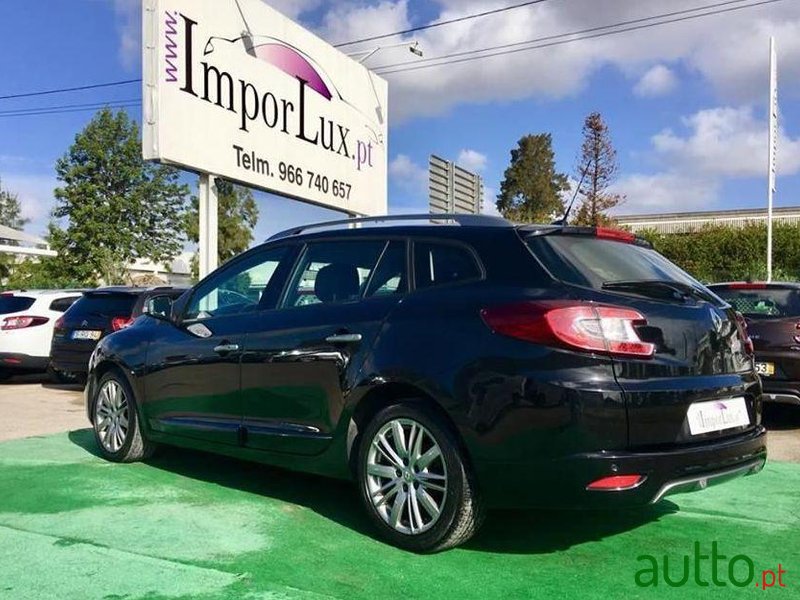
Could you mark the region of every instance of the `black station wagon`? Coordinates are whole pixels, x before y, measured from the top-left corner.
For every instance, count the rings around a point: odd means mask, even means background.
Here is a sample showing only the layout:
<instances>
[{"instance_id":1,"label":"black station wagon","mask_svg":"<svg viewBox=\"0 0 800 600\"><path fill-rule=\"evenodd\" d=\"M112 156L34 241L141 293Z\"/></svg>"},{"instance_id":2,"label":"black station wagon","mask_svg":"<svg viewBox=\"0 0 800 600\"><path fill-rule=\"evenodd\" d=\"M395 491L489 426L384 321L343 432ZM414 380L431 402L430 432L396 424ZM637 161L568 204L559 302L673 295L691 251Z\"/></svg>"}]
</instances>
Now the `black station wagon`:
<instances>
[{"instance_id":1,"label":"black station wagon","mask_svg":"<svg viewBox=\"0 0 800 600\"><path fill-rule=\"evenodd\" d=\"M636 237L623 231L546 225L515 226L497 217L425 215L352 220L293 229L225 264L174 303L169 317L151 315L101 341L91 359L86 408L104 457L123 462L145 459L161 443L211 451L288 468L355 480L366 511L384 539L403 548L429 553L466 541L478 528L486 507L630 508L657 502L663 497L760 471L766 460L765 430L761 425L761 389L745 328L734 309Z\"/></svg>"}]
</instances>

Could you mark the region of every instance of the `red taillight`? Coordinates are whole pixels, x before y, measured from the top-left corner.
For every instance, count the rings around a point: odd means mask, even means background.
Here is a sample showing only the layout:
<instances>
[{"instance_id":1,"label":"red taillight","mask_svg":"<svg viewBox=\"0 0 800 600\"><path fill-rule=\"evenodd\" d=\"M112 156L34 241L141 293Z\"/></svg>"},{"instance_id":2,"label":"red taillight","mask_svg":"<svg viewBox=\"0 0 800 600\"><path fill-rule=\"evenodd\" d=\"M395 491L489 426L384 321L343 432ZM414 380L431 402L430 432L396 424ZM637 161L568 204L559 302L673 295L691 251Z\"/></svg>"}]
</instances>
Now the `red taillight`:
<instances>
[{"instance_id":1,"label":"red taillight","mask_svg":"<svg viewBox=\"0 0 800 600\"><path fill-rule=\"evenodd\" d=\"M5 331L11 330L15 330L38 326L46 323L50 320L44 317L28 316L16 316L14 317L8 317L4 319L2 325L0 328Z\"/></svg>"},{"instance_id":2,"label":"red taillight","mask_svg":"<svg viewBox=\"0 0 800 600\"><path fill-rule=\"evenodd\" d=\"M739 312L736 312L736 319L740 335L744 348L746 354L750 356L754 355L754 345L752 339L749 334L747 321L743 314ZM797 327L800 327L799 323Z\"/></svg>"},{"instance_id":3,"label":"red taillight","mask_svg":"<svg viewBox=\"0 0 800 600\"><path fill-rule=\"evenodd\" d=\"M632 233L627 231L609 228L599 227L595 228L595 236L602 239L607 239L625 242L628 243L632 243L636 241L636 236Z\"/></svg>"},{"instance_id":4,"label":"red taillight","mask_svg":"<svg viewBox=\"0 0 800 600\"><path fill-rule=\"evenodd\" d=\"M635 474L633 475L616 475L601 478L587 485L586 489L592 491L623 491L633 489L639 486L644 481L645 476Z\"/></svg>"},{"instance_id":5,"label":"red taillight","mask_svg":"<svg viewBox=\"0 0 800 600\"><path fill-rule=\"evenodd\" d=\"M761 283L742 282L740 283L734 283L727 285L727 289L736 290L760 290L767 289L767 284Z\"/></svg>"},{"instance_id":6,"label":"red taillight","mask_svg":"<svg viewBox=\"0 0 800 600\"><path fill-rule=\"evenodd\" d=\"M63 329L64 325L65 318L63 316L59 318L55 321L54 327L55 329L59 330Z\"/></svg>"},{"instance_id":7,"label":"red taillight","mask_svg":"<svg viewBox=\"0 0 800 600\"><path fill-rule=\"evenodd\" d=\"M655 353L655 345L641 339L636 330L637 326L647 325L645 319L638 311L620 307L561 301L520 303L485 309L480 314L489 327L496 333L531 342L549 345L559 345L574 349L620 356L648 358Z\"/></svg>"},{"instance_id":8,"label":"red taillight","mask_svg":"<svg viewBox=\"0 0 800 600\"><path fill-rule=\"evenodd\" d=\"M113 317L111 323L112 331L116 332L129 326L133 323L134 319L131 317Z\"/></svg>"}]
</instances>

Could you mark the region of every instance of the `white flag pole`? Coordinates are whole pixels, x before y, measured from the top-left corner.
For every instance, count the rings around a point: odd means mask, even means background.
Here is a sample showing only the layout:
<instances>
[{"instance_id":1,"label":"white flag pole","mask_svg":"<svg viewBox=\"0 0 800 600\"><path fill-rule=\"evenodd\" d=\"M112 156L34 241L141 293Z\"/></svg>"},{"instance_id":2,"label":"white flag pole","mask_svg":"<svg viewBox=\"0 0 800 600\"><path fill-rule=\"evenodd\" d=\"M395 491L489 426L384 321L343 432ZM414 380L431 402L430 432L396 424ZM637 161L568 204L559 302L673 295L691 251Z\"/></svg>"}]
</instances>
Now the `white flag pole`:
<instances>
[{"instance_id":1,"label":"white flag pole","mask_svg":"<svg viewBox=\"0 0 800 600\"><path fill-rule=\"evenodd\" d=\"M768 145L768 204L767 227L767 281L771 283L773 275L773 199L776 188L776 160L778 133L778 102L777 79L777 63L774 37L770 37L770 71L769 122Z\"/></svg>"}]
</instances>

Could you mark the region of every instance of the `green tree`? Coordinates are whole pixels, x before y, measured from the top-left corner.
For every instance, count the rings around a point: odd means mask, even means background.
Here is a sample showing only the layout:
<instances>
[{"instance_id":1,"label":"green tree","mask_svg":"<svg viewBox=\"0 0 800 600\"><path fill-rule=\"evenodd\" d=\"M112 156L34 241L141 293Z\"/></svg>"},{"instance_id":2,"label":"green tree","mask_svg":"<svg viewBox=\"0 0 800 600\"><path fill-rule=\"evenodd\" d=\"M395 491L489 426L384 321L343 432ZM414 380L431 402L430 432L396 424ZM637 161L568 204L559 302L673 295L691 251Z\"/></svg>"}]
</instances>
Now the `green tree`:
<instances>
[{"instance_id":1,"label":"green tree","mask_svg":"<svg viewBox=\"0 0 800 600\"><path fill-rule=\"evenodd\" d=\"M258 222L259 211L251 189L217 178L216 183L218 195L218 223L219 229L218 258L220 265L248 249L254 238L252 231ZM199 242L199 198L195 196L192 199L192 209L187 213L186 222L186 229L189 240L195 243ZM193 276L197 277L197 256L192 263Z\"/></svg>"},{"instance_id":2,"label":"green tree","mask_svg":"<svg viewBox=\"0 0 800 600\"><path fill-rule=\"evenodd\" d=\"M0 224L19 230L23 229L29 222L29 219L23 218L21 212L21 206L17 195L2 187L2 181L0 178Z\"/></svg>"},{"instance_id":3,"label":"green tree","mask_svg":"<svg viewBox=\"0 0 800 600\"><path fill-rule=\"evenodd\" d=\"M59 260L65 277L77 281L92 281L100 277L107 283L122 283L128 263L138 258L147 258L157 263L171 260L181 251L184 241L187 187L178 183L179 172L173 168L143 161L138 127L123 110L116 113L107 108L98 112L84 130L77 135L73 144L56 165L57 178L64 184L55 190L57 203L52 216L68 220L66 229L50 226L50 244L59 254Z\"/></svg>"},{"instance_id":4,"label":"green tree","mask_svg":"<svg viewBox=\"0 0 800 600\"><path fill-rule=\"evenodd\" d=\"M625 197L611 193L607 190L615 180L618 168L616 154L611 139L608 127L599 112L592 112L586 118L582 129L583 141L577 167L577 179L582 182L578 193L582 200L575 217L575 224L596 227L613 223L613 219L606 213L622 202Z\"/></svg>"},{"instance_id":5,"label":"green tree","mask_svg":"<svg viewBox=\"0 0 800 600\"><path fill-rule=\"evenodd\" d=\"M519 140L517 148L512 150L510 166L506 169L496 203L497 209L505 217L516 222L548 222L561 216L564 211L564 203L560 195L569 188L566 175L556 172L551 134L525 135Z\"/></svg>"}]
</instances>

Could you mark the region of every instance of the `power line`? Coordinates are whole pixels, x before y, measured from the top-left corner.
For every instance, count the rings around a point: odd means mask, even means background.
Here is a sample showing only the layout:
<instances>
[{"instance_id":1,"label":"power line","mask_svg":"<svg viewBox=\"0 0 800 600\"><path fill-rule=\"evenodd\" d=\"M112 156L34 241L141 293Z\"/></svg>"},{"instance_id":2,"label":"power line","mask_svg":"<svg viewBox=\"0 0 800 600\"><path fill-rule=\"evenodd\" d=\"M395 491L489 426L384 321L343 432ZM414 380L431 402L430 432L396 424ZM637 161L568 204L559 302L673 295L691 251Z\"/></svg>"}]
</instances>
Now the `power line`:
<instances>
[{"instance_id":1,"label":"power line","mask_svg":"<svg viewBox=\"0 0 800 600\"><path fill-rule=\"evenodd\" d=\"M141 105L141 100L133 100L113 101L101 103L57 106L44 107L33 109L25 109L4 111L0 112L0 118L13 117L47 115L92 111L103 108L124 108L133 107Z\"/></svg>"},{"instance_id":2,"label":"power line","mask_svg":"<svg viewBox=\"0 0 800 600\"><path fill-rule=\"evenodd\" d=\"M526 2L463 16L456 18L415 27L400 31L368 37L356 40L335 44L334 47L342 47L370 41L374 41L421 31L478 18L500 13L528 6L542 3L549 0L531 0Z\"/></svg>"},{"instance_id":3,"label":"power line","mask_svg":"<svg viewBox=\"0 0 800 600\"><path fill-rule=\"evenodd\" d=\"M747 9L780 2L784 0L763 0L746 5L728 6L751 0L729 0L724 2L627 21L512 43L460 52L424 59L379 66L373 69L377 74L384 75L419 70L460 63L561 45L649 28L667 24L685 21ZM699 11L707 11L700 14L691 14ZM419 64L440 61L433 64ZM657 22L649 22L659 19L664 19ZM454 58L458 60L446 60Z\"/></svg>"},{"instance_id":4,"label":"power line","mask_svg":"<svg viewBox=\"0 0 800 600\"><path fill-rule=\"evenodd\" d=\"M75 87L53 89L9 95L0 96L0 100L13 99L54 94L77 91L119 86L135 83L141 83L142 78L133 79L84 85Z\"/></svg>"}]
</instances>

